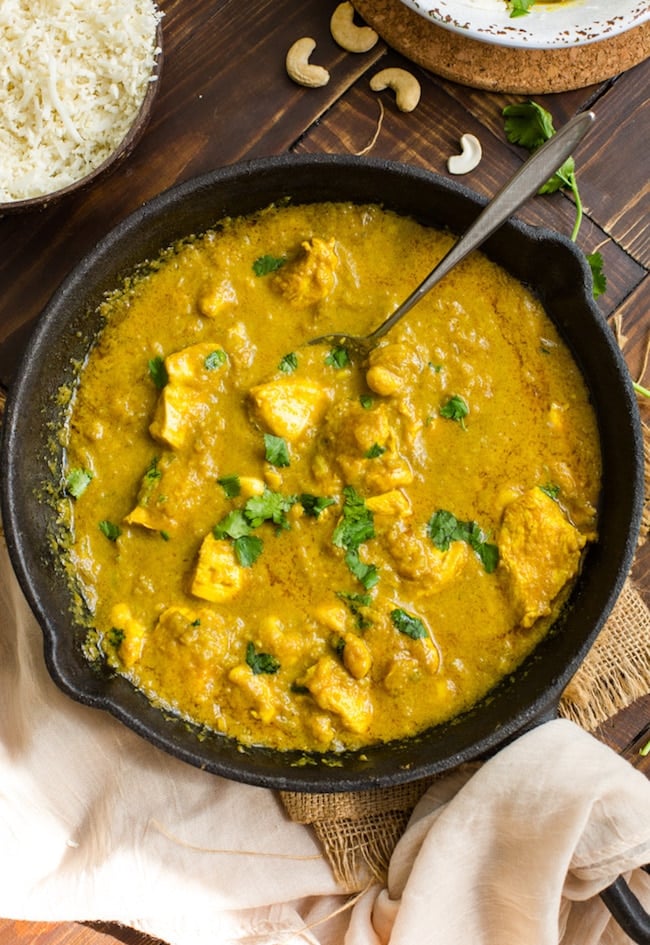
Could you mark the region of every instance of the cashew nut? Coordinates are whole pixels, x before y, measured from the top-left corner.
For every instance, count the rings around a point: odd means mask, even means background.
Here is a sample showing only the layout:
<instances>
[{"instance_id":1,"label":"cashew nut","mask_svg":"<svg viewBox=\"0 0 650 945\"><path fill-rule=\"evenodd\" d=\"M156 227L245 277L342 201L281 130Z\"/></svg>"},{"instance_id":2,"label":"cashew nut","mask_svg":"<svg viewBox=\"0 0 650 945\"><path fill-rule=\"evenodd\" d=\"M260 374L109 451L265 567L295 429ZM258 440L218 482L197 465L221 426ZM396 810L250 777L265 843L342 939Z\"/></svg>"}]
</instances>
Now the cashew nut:
<instances>
[{"instance_id":1,"label":"cashew nut","mask_svg":"<svg viewBox=\"0 0 650 945\"><path fill-rule=\"evenodd\" d=\"M396 68L389 68L379 72L373 76L370 82L370 86L373 91L381 91L390 87L395 93L397 106L401 111L410 112L417 106L421 93L421 87L416 77L404 69Z\"/></svg>"},{"instance_id":2,"label":"cashew nut","mask_svg":"<svg viewBox=\"0 0 650 945\"><path fill-rule=\"evenodd\" d=\"M353 21L354 13L354 8L351 2L342 2L335 9L331 17L330 24L331 35L339 46L348 52L357 53L363 53L369 51L378 41L378 34L371 28L367 26L360 27L355 25Z\"/></svg>"},{"instance_id":3,"label":"cashew nut","mask_svg":"<svg viewBox=\"0 0 650 945\"><path fill-rule=\"evenodd\" d=\"M458 175L467 173L475 169L480 162L482 155L482 149L479 141L473 134L463 134L460 139L461 154L449 157L447 164L448 171L452 174Z\"/></svg>"},{"instance_id":4,"label":"cashew nut","mask_svg":"<svg viewBox=\"0 0 650 945\"><path fill-rule=\"evenodd\" d=\"M285 63L288 76L299 85L312 88L322 87L328 83L330 78L329 72L324 67L309 63L309 59L316 45L315 40L309 37L303 37L294 42L287 53Z\"/></svg>"}]
</instances>

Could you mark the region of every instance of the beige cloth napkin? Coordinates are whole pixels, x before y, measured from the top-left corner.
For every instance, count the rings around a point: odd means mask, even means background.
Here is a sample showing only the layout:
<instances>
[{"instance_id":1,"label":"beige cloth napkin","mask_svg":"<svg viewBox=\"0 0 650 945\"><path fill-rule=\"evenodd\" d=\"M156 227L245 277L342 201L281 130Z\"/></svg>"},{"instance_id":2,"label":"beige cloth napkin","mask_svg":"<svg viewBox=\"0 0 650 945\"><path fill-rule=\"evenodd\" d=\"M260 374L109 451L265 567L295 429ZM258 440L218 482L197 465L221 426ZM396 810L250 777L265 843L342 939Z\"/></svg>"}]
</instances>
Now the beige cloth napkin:
<instances>
[{"instance_id":1,"label":"beige cloth napkin","mask_svg":"<svg viewBox=\"0 0 650 945\"><path fill-rule=\"evenodd\" d=\"M167 757L101 711L75 704L53 685L43 663L41 633L21 596L2 544L0 558L0 916L17 919L117 921L154 934L174 945L288 945L295 942L316 945L466 945L611 945L627 943L596 895L620 873L631 874L634 888L650 907L650 877L636 868L650 860L650 781L569 720L553 721L524 736L482 766L465 767L435 781L419 803L393 855L386 888L372 883L356 898L343 894L309 827L291 821L274 791L228 782Z\"/></svg>"}]
</instances>

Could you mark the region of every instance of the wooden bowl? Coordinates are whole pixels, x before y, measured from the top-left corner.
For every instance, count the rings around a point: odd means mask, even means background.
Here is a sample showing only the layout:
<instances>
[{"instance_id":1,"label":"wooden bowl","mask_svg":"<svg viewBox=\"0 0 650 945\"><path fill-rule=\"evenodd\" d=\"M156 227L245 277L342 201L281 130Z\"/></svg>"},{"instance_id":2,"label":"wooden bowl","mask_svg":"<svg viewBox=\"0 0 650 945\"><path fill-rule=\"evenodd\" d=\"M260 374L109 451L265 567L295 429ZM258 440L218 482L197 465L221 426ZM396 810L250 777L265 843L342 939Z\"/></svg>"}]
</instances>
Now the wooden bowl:
<instances>
[{"instance_id":1,"label":"wooden bowl","mask_svg":"<svg viewBox=\"0 0 650 945\"><path fill-rule=\"evenodd\" d=\"M36 209L42 209L70 195L84 190L103 179L118 168L134 149L140 140L149 122L159 86L163 60L162 44L163 36L162 26L159 20L156 33L156 59L151 77L155 80L147 82L145 93L135 117L129 129L117 147L98 166L82 177L62 188L43 194L20 200L0 202L0 217L11 214Z\"/></svg>"}]
</instances>

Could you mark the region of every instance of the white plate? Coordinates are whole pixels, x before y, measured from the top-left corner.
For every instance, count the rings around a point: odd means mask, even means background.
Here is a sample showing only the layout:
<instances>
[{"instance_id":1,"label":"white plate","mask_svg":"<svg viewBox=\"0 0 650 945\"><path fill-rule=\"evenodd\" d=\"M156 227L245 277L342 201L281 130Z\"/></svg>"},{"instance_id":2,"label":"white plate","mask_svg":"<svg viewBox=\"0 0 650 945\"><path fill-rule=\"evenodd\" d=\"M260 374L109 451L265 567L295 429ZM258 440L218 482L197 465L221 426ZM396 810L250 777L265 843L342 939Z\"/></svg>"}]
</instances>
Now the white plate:
<instances>
[{"instance_id":1,"label":"white plate","mask_svg":"<svg viewBox=\"0 0 650 945\"><path fill-rule=\"evenodd\" d=\"M512 18L507 0L400 0L406 5L438 26L483 42L513 47L552 48L578 46L608 38L626 31L650 19L650 0L564 0L560 2L536 2L527 14Z\"/></svg>"}]
</instances>

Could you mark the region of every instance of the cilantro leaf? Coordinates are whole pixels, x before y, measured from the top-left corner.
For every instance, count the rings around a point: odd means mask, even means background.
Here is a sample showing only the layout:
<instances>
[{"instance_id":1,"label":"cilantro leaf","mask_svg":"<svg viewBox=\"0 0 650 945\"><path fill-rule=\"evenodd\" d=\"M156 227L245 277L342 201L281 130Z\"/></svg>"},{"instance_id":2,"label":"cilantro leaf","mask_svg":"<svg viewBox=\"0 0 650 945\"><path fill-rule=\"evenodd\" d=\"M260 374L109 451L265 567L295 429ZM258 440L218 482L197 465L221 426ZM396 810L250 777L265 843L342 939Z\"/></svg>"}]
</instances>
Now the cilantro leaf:
<instances>
[{"instance_id":1,"label":"cilantro leaf","mask_svg":"<svg viewBox=\"0 0 650 945\"><path fill-rule=\"evenodd\" d=\"M158 389L164 388L168 382L168 374L163 357L157 356L148 361L148 370L150 378Z\"/></svg>"},{"instance_id":2,"label":"cilantro leaf","mask_svg":"<svg viewBox=\"0 0 650 945\"><path fill-rule=\"evenodd\" d=\"M607 285L607 279L604 273L602 255L597 251L586 255L592 274L593 286L593 297L596 299L606 291Z\"/></svg>"},{"instance_id":3,"label":"cilantro leaf","mask_svg":"<svg viewBox=\"0 0 650 945\"><path fill-rule=\"evenodd\" d=\"M508 105L502 111L505 121L504 125L507 139L510 143L520 145L531 151L535 150L555 134L552 117L548 111L533 101L529 101Z\"/></svg>"},{"instance_id":4,"label":"cilantro leaf","mask_svg":"<svg viewBox=\"0 0 650 945\"><path fill-rule=\"evenodd\" d=\"M235 498L240 495L241 491L240 477L234 473L217 479L217 483L222 487L227 498Z\"/></svg>"},{"instance_id":5,"label":"cilantro leaf","mask_svg":"<svg viewBox=\"0 0 650 945\"><path fill-rule=\"evenodd\" d=\"M467 429L463 420L469 413L469 407L463 398L458 395L453 395L440 409L440 416L458 422L463 430Z\"/></svg>"},{"instance_id":6,"label":"cilantro leaf","mask_svg":"<svg viewBox=\"0 0 650 945\"><path fill-rule=\"evenodd\" d=\"M211 352L205 357L204 362L205 369L208 371L212 371L224 365L227 361L227 355L223 349L219 348Z\"/></svg>"},{"instance_id":7,"label":"cilantro leaf","mask_svg":"<svg viewBox=\"0 0 650 945\"><path fill-rule=\"evenodd\" d=\"M270 254L266 254L257 258L253 263L253 270L256 276L260 277L276 271L284 265L287 261L286 256L278 257Z\"/></svg>"},{"instance_id":8,"label":"cilantro leaf","mask_svg":"<svg viewBox=\"0 0 650 945\"><path fill-rule=\"evenodd\" d=\"M267 520L285 528L289 526L285 515L295 502L296 498L292 496L288 497L265 487L263 494L249 498L244 506L244 514L251 527L257 527Z\"/></svg>"},{"instance_id":9,"label":"cilantro leaf","mask_svg":"<svg viewBox=\"0 0 650 945\"><path fill-rule=\"evenodd\" d=\"M510 11L510 18L513 18L528 14L530 12L530 8L534 5L535 0L508 0L508 7Z\"/></svg>"},{"instance_id":10,"label":"cilantro leaf","mask_svg":"<svg viewBox=\"0 0 650 945\"><path fill-rule=\"evenodd\" d=\"M427 528L429 536L436 547L442 551L447 551L453 541L461 540L469 544L477 555L487 573L491 573L495 570L499 560L498 547L494 544L488 542L487 538L477 523L473 521L460 521L451 512L441 509L434 513L429 521Z\"/></svg>"},{"instance_id":11,"label":"cilantro leaf","mask_svg":"<svg viewBox=\"0 0 650 945\"><path fill-rule=\"evenodd\" d=\"M434 513L428 524L428 533L435 546L442 551L447 551L453 541L464 539L464 533L462 528L462 524L458 520L451 512L441 509Z\"/></svg>"},{"instance_id":12,"label":"cilantro leaf","mask_svg":"<svg viewBox=\"0 0 650 945\"><path fill-rule=\"evenodd\" d=\"M264 674L273 674L277 673L281 665L278 659L270 654L257 651L253 642L248 642L246 652L246 662L255 675Z\"/></svg>"},{"instance_id":13,"label":"cilantro leaf","mask_svg":"<svg viewBox=\"0 0 650 945\"><path fill-rule=\"evenodd\" d=\"M72 498L77 499L83 494L93 478L93 473L85 468L72 468L69 472L65 480L65 491Z\"/></svg>"},{"instance_id":14,"label":"cilantro leaf","mask_svg":"<svg viewBox=\"0 0 650 945\"><path fill-rule=\"evenodd\" d=\"M558 499L560 492L560 487L552 483L547 483L547 484L539 486L540 490L546 494L550 498L554 500Z\"/></svg>"},{"instance_id":15,"label":"cilantro leaf","mask_svg":"<svg viewBox=\"0 0 650 945\"><path fill-rule=\"evenodd\" d=\"M361 560L357 549L351 549L346 552L345 558L345 562L353 576L357 578L366 590L370 590L378 583L379 577L378 571L376 565L366 563Z\"/></svg>"},{"instance_id":16,"label":"cilantro leaf","mask_svg":"<svg viewBox=\"0 0 650 945\"><path fill-rule=\"evenodd\" d=\"M239 563L243 567L250 567L258 558L261 554L263 549L263 542L259 537L251 535L242 535L234 539L233 546L235 554Z\"/></svg>"},{"instance_id":17,"label":"cilantro leaf","mask_svg":"<svg viewBox=\"0 0 650 945\"><path fill-rule=\"evenodd\" d=\"M362 608L366 608L371 605L372 599L369 594L361 594L341 591L336 594L347 606L350 611L355 618L359 629L367 629L373 623L363 615Z\"/></svg>"},{"instance_id":18,"label":"cilantro leaf","mask_svg":"<svg viewBox=\"0 0 650 945\"><path fill-rule=\"evenodd\" d=\"M554 135L555 131L551 114L541 106L530 100L525 102L506 106L502 111L505 121L504 125L507 139L512 143L519 144L531 151L535 150ZM567 187L573 193L576 209L576 215L571 237L574 242L577 238L583 217L583 209L576 176L574 159L570 156L564 163L539 190L538 194L550 194Z\"/></svg>"},{"instance_id":19,"label":"cilantro leaf","mask_svg":"<svg viewBox=\"0 0 650 945\"><path fill-rule=\"evenodd\" d=\"M360 544L375 536L373 512L368 509L363 499L352 486L346 486L343 491L344 501L341 518L334 529L333 542L336 546L348 550L352 549L356 550Z\"/></svg>"},{"instance_id":20,"label":"cilantro leaf","mask_svg":"<svg viewBox=\"0 0 650 945\"><path fill-rule=\"evenodd\" d=\"M113 627L108 631L107 638L109 644L116 648L122 643L126 636L125 632L122 628Z\"/></svg>"},{"instance_id":21,"label":"cilantro leaf","mask_svg":"<svg viewBox=\"0 0 650 945\"><path fill-rule=\"evenodd\" d=\"M365 458L370 459L378 458L383 455L386 451L386 447L382 446L375 442L365 453Z\"/></svg>"},{"instance_id":22,"label":"cilantro leaf","mask_svg":"<svg viewBox=\"0 0 650 945\"><path fill-rule=\"evenodd\" d=\"M264 434L265 457L268 462L277 467L286 467L290 465L290 459L288 447L286 442L283 438L270 434Z\"/></svg>"},{"instance_id":23,"label":"cilantro leaf","mask_svg":"<svg viewBox=\"0 0 650 945\"><path fill-rule=\"evenodd\" d=\"M107 520L102 520L99 524L99 528L102 533L109 540L115 542L120 536L122 532L119 526Z\"/></svg>"},{"instance_id":24,"label":"cilantro leaf","mask_svg":"<svg viewBox=\"0 0 650 945\"><path fill-rule=\"evenodd\" d=\"M341 369L348 366L350 363L350 356L346 347L334 347L328 354L325 359L325 364L333 367L336 369Z\"/></svg>"},{"instance_id":25,"label":"cilantro leaf","mask_svg":"<svg viewBox=\"0 0 650 945\"><path fill-rule=\"evenodd\" d=\"M395 627L402 633L415 640L425 638L429 635L423 623L419 618L412 615L403 610L398 608L391 611L391 619Z\"/></svg>"},{"instance_id":26,"label":"cilantro leaf","mask_svg":"<svg viewBox=\"0 0 650 945\"><path fill-rule=\"evenodd\" d=\"M374 402L372 396L366 394L362 394L359 398L359 402L364 410L368 410L372 408Z\"/></svg>"},{"instance_id":27,"label":"cilantro leaf","mask_svg":"<svg viewBox=\"0 0 650 945\"><path fill-rule=\"evenodd\" d=\"M330 497L303 493L299 496L298 500L302 506L306 514L311 517L318 518L323 510L336 503L334 499Z\"/></svg>"},{"instance_id":28,"label":"cilantro leaf","mask_svg":"<svg viewBox=\"0 0 650 945\"><path fill-rule=\"evenodd\" d=\"M296 353L292 352L284 356L279 363L278 368L281 372L288 374L296 370L298 365L298 358Z\"/></svg>"},{"instance_id":29,"label":"cilantro leaf","mask_svg":"<svg viewBox=\"0 0 650 945\"><path fill-rule=\"evenodd\" d=\"M249 523L246 518L243 511L239 509L235 509L230 512L217 524L212 529L214 537L218 539L228 538L237 539L241 537L249 535L251 530Z\"/></svg>"}]
</instances>

